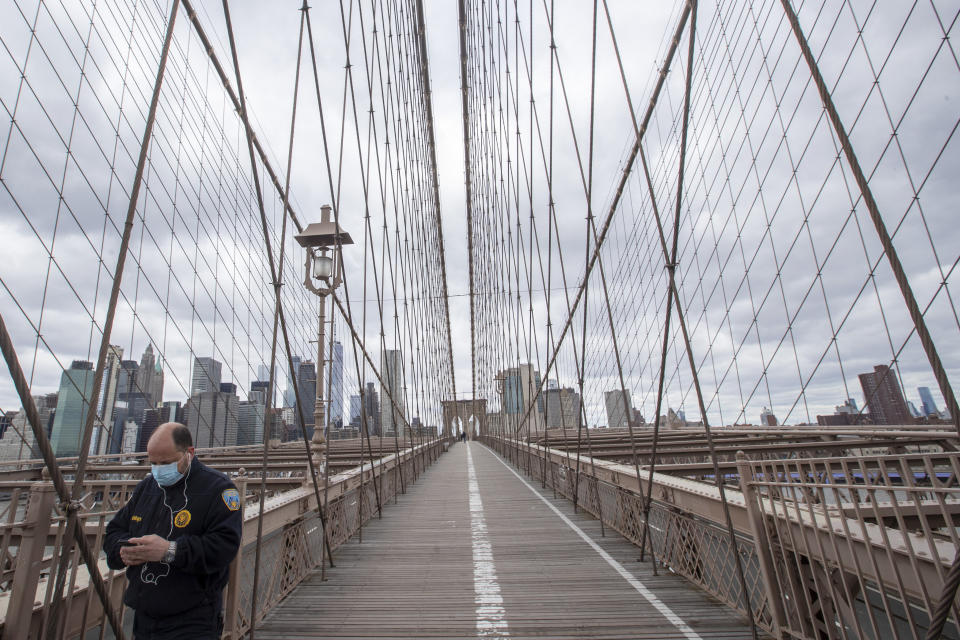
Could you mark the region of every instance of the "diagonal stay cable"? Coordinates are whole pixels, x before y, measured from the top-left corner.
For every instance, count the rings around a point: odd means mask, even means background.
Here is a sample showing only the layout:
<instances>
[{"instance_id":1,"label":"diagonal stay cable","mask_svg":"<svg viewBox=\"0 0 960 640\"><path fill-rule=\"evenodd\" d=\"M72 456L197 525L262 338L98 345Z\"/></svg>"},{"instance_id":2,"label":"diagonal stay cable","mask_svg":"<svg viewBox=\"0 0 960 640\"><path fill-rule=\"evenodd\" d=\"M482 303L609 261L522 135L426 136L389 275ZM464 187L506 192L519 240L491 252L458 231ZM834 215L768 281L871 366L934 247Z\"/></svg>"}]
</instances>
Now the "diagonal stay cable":
<instances>
[{"instance_id":1,"label":"diagonal stay cable","mask_svg":"<svg viewBox=\"0 0 960 640\"><path fill-rule=\"evenodd\" d=\"M759 638L748 588L724 485L724 476L720 473L714 439L708 418L680 298L676 283L675 276L681 214L689 122L690 100L696 37L697 0L692 0L691 6L681 138L672 239L672 248L668 254L665 233L659 215L654 214L668 274L669 287L665 321L664 348L661 364L658 407L662 401L667 339L669 334L669 323L672 301L676 300L677 319L681 329L688 361L692 376L709 451L716 485L719 492L728 534L742 594L744 608L751 625L751 633L754 640ZM648 489L645 507L644 530L648 528L651 493ZM652 487L654 461L652 457L648 485ZM654 422L659 425L659 409ZM646 174L645 158L643 162Z\"/></svg>"},{"instance_id":2,"label":"diagonal stay cable","mask_svg":"<svg viewBox=\"0 0 960 640\"><path fill-rule=\"evenodd\" d=\"M818 65L814 57L793 6L789 0L781 0L782 5L830 120L858 186L909 313L956 428L960 434L960 409L948 377L905 272L882 217L877 204ZM960 584L960 554L957 554L943 587L942 593L928 630L927 638L932 639L940 636Z\"/></svg>"},{"instance_id":3,"label":"diagonal stay cable","mask_svg":"<svg viewBox=\"0 0 960 640\"><path fill-rule=\"evenodd\" d=\"M291 375L291 379L295 379L295 374L290 343L281 298L281 285L277 267L275 263L265 211L254 149L252 132L246 110L246 106L234 35L230 16L228 0L222 0L224 15L228 33L232 58L241 106L240 114L245 126L248 149L264 237L264 241L272 279L274 283L276 300L276 314L280 320ZM333 561L329 540L329 534L316 472L304 416L304 408L300 397L298 385L294 385L296 404L300 417L301 432L303 438L311 482L314 490L318 513L323 530L323 540L329 562L332 567ZM256 618L251 618L250 623L250 635L252 640L255 632ZM263 513L257 515L262 520ZM266 474L266 469L262 469L262 473Z\"/></svg>"},{"instance_id":4,"label":"diagonal stay cable","mask_svg":"<svg viewBox=\"0 0 960 640\"><path fill-rule=\"evenodd\" d=\"M622 174L599 234L595 238L594 247L567 318L547 365L540 384L533 395L539 395L555 364L565 337L570 330L578 307L586 289L591 273L606 237L635 162L642 141L678 47L682 33L691 9L688 1L682 12L663 66L660 71L655 87L650 98L644 118L622 172ZM535 403L528 405L519 424L524 423Z\"/></svg>"},{"instance_id":5,"label":"diagonal stay cable","mask_svg":"<svg viewBox=\"0 0 960 640\"><path fill-rule=\"evenodd\" d=\"M261 561L263 526L263 515L266 497L266 483L272 421L272 406L274 393L280 302L280 295L282 283L287 222L287 216L283 214L280 241L280 253L278 266L277 279L274 283L275 307L272 328L270 370L268 387L269 391L265 407L264 415L259 504L259 516L257 520L257 529L253 581L249 614L251 639L254 637L259 585L259 576ZM301 12L291 118L290 133L284 194L284 208L285 210L291 172L295 133L295 127L301 63L306 2ZM326 569L321 556L321 572Z\"/></svg>"},{"instance_id":6,"label":"diagonal stay cable","mask_svg":"<svg viewBox=\"0 0 960 640\"><path fill-rule=\"evenodd\" d=\"M8 330L0 314L0 346L30 425L46 466L50 473L53 484L62 503L67 504L71 503L71 496L57 462L45 430L41 425L39 413L30 392L30 388L25 377ZM110 595L107 591L97 563L97 559L89 545L85 532L79 527L74 527L72 533L74 541L89 572L91 581L107 617L116 638L121 640L125 637L120 617L114 609Z\"/></svg>"},{"instance_id":7,"label":"diagonal stay cable","mask_svg":"<svg viewBox=\"0 0 960 640\"><path fill-rule=\"evenodd\" d=\"M336 196L337 191L334 185L326 126L326 122L320 90L320 83L310 14L308 9L306 13L306 22L314 82L314 86L321 126L321 134L323 142L324 158L327 169L327 175L333 206L335 228L340 228L339 221L339 203ZM378 511L378 515L382 518L382 500L381 496L382 480L382 468L379 475L381 482L377 482L377 475L374 476L374 488ZM372 466L373 462L372 447L368 431L364 422L364 428L367 439L368 452ZM343 284L349 310L349 282L344 276ZM356 345L354 344L354 359L358 367L358 378L362 384L363 379L359 371L359 360L356 356ZM341 252L343 247L339 234L336 239L336 251ZM381 441L380 451L382 455L382 442ZM360 342L362 349L364 343Z\"/></svg>"},{"instance_id":8,"label":"diagonal stay cable","mask_svg":"<svg viewBox=\"0 0 960 640\"><path fill-rule=\"evenodd\" d=\"M142 140L138 163L128 207L103 330L97 365L94 375L88 409L81 439L78 464L70 499L60 495L68 518L65 536L65 547L62 551L57 568L56 584L46 631L46 638L57 638L59 622L59 611L71 554L72 538L83 535L78 523L79 497L83 490L85 471L103 376L110 344L110 339L118 302L121 283L137 205L153 129L176 19L180 4L179 0L174 0L168 21L152 95L150 108ZM114 626L114 613L108 602L104 600L104 608ZM96 580L100 579L96 567L88 564L91 575L98 574Z\"/></svg>"}]
</instances>

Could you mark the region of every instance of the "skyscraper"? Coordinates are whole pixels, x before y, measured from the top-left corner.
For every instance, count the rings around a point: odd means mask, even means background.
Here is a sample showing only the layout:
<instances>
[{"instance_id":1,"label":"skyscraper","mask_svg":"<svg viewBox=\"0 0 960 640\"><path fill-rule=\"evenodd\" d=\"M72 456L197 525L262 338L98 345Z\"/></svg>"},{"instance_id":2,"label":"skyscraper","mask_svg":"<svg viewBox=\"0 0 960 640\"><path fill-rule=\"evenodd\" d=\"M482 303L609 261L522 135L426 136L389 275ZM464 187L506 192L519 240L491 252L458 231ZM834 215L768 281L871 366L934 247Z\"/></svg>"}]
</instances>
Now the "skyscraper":
<instances>
[{"instance_id":1,"label":"skyscraper","mask_svg":"<svg viewBox=\"0 0 960 640\"><path fill-rule=\"evenodd\" d=\"M395 434L403 438L402 424L404 410L402 356L400 350L386 350L382 353L380 374L383 380L380 396L380 425L382 434L391 436Z\"/></svg>"},{"instance_id":2,"label":"skyscraper","mask_svg":"<svg viewBox=\"0 0 960 640\"><path fill-rule=\"evenodd\" d=\"M312 437L313 433L315 420L314 413L316 398L316 370L313 361L308 360L300 363L296 382L302 406L302 416L305 424L308 437ZM299 429L301 414L297 413L297 424ZM322 430L323 425L319 426Z\"/></svg>"},{"instance_id":3,"label":"skyscraper","mask_svg":"<svg viewBox=\"0 0 960 640\"><path fill-rule=\"evenodd\" d=\"M329 419L332 424L339 420L341 424L346 421L344 419L343 404L344 393L343 386L343 346L339 341L335 341L332 348L330 371L330 398L328 399L329 415Z\"/></svg>"},{"instance_id":4,"label":"skyscraper","mask_svg":"<svg viewBox=\"0 0 960 640\"><path fill-rule=\"evenodd\" d=\"M778 420L775 414L771 410L764 406L762 411L760 415L760 426L778 426Z\"/></svg>"},{"instance_id":5,"label":"skyscraper","mask_svg":"<svg viewBox=\"0 0 960 640\"><path fill-rule=\"evenodd\" d=\"M875 365L873 373L865 373L858 376L870 416L875 424L911 424L915 421L911 416L894 371L890 370L886 365Z\"/></svg>"},{"instance_id":6,"label":"skyscraper","mask_svg":"<svg viewBox=\"0 0 960 640\"><path fill-rule=\"evenodd\" d=\"M349 423L353 424L355 420L359 420L361 412L361 395L350 395L349 416Z\"/></svg>"},{"instance_id":7,"label":"skyscraper","mask_svg":"<svg viewBox=\"0 0 960 640\"><path fill-rule=\"evenodd\" d=\"M182 403L178 401L166 401L161 403L154 409L149 409L145 411L139 434L139 438L137 447L137 451L146 451L146 446L149 439L156 427L167 422L183 422L183 410Z\"/></svg>"},{"instance_id":8,"label":"skyscraper","mask_svg":"<svg viewBox=\"0 0 960 640\"><path fill-rule=\"evenodd\" d=\"M576 428L581 410L581 399L575 389L568 387L558 389L555 383L553 388L549 388L544 391L545 403L545 420L547 428Z\"/></svg>"},{"instance_id":9,"label":"skyscraper","mask_svg":"<svg viewBox=\"0 0 960 640\"><path fill-rule=\"evenodd\" d=\"M219 391L221 379L222 363L210 357L195 357L193 367L191 387L191 396L199 393L208 392L215 392Z\"/></svg>"},{"instance_id":10,"label":"skyscraper","mask_svg":"<svg viewBox=\"0 0 960 640\"><path fill-rule=\"evenodd\" d=\"M924 386L925 387L918 387L917 390L920 396L921 402L921 410L924 417L927 417L931 415L939 415L939 411L929 388Z\"/></svg>"},{"instance_id":11,"label":"skyscraper","mask_svg":"<svg viewBox=\"0 0 960 640\"><path fill-rule=\"evenodd\" d=\"M21 408L13 417L9 426L0 440L0 461L34 459L40 458L40 451L32 429L27 422L26 411ZM58 393L49 393L51 394L32 396L38 411L41 425L50 433L58 402Z\"/></svg>"},{"instance_id":12,"label":"skyscraper","mask_svg":"<svg viewBox=\"0 0 960 640\"><path fill-rule=\"evenodd\" d=\"M139 438L140 425L136 422L132 420L128 420L124 425L121 448L120 452L126 454L134 453L137 449L137 445Z\"/></svg>"},{"instance_id":13,"label":"skyscraper","mask_svg":"<svg viewBox=\"0 0 960 640\"><path fill-rule=\"evenodd\" d=\"M293 366L293 370L295 373L295 377L290 377L289 371L287 371L287 378L288 382L287 387L283 395L283 407L291 407L295 406L296 400L296 393L294 389L299 375L301 360L300 356L292 356ZM286 362L283 366L283 370L287 370Z\"/></svg>"},{"instance_id":14,"label":"skyscraper","mask_svg":"<svg viewBox=\"0 0 960 640\"><path fill-rule=\"evenodd\" d=\"M380 411L380 405L377 391L374 382L367 382L363 395L361 417L361 429L365 418L366 422L366 432L370 435L382 435L383 433L380 421L381 416Z\"/></svg>"},{"instance_id":15,"label":"skyscraper","mask_svg":"<svg viewBox=\"0 0 960 640\"><path fill-rule=\"evenodd\" d=\"M161 409L157 408L149 408L144 413L143 420L139 430L137 442L134 451L146 451L147 444L154 431L163 422L167 422L168 420L161 421Z\"/></svg>"},{"instance_id":16,"label":"skyscraper","mask_svg":"<svg viewBox=\"0 0 960 640\"><path fill-rule=\"evenodd\" d=\"M251 387L248 396L248 401L255 401L265 405L269 394L269 381L262 381L258 380L251 383Z\"/></svg>"},{"instance_id":17,"label":"skyscraper","mask_svg":"<svg viewBox=\"0 0 960 640\"><path fill-rule=\"evenodd\" d=\"M238 411L238 446L262 443L269 387L269 381L253 381L251 385L247 400L239 402Z\"/></svg>"},{"instance_id":18,"label":"skyscraper","mask_svg":"<svg viewBox=\"0 0 960 640\"><path fill-rule=\"evenodd\" d=\"M496 379L501 400L502 412L506 421L505 428L516 430L521 427L520 421L527 412L528 406L537 393L541 383L540 372L535 370L533 366L529 363L499 371ZM543 395L536 396L536 401L528 416L529 425L523 429L525 434L529 428L529 433L539 433L545 430L544 413L545 407Z\"/></svg>"},{"instance_id":19,"label":"skyscraper","mask_svg":"<svg viewBox=\"0 0 960 640\"><path fill-rule=\"evenodd\" d=\"M109 345L103 376L101 383L96 417L94 427L94 435L91 441L91 453L105 453L107 445L107 436L113 423L114 408L117 397L121 363L123 355L123 348L115 345Z\"/></svg>"},{"instance_id":20,"label":"skyscraper","mask_svg":"<svg viewBox=\"0 0 960 640\"><path fill-rule=\"evenodd\" d=\"M605 391L604 396L608 427L611 428L628 428L628 418L632 413L632 403L630 390L626 390L616 389L617 390Z\"/></svg>"},{"instance_id":21,"label":"skyscraper","mask_svg":"<svg viewBox=\"0 0 960 640\"><path fill-rule=\"evenodd\" d=\"M152 344L149 344L142 355L137 375L137 381L138 391L145 393L148 399L147 406L151 408L155 407L162 399L164 380L164 375L160 363L156 358L152 348Z\"/></svg>"},{"instance_id":22,"label":"skyscraper","mask_svg":"<svg viewBox=\"0 0 960 640\"><path fill-rule=\"evenodd\" d=\"M241 446L262 443L263 439L263 431L266 408L264 403L265 397L262 392L251 393L251 399L239 402L237 420L238 425L237 438L237 445Z\"/></svg>"},{"instance_id":23,"label":"skyscraper","mask_svg":"<svg viewBox=\"0 0 960 640\"><path fill-rule=\"evenodd\" d=\"M193 394L184 408L184 423L192 432L195 447L217 447L238 445L238 408L239 400L235 393L235 386L228 382L224 390L208 391Z\"/></svg>"},{"instance_id":24,"label":"skyscraper","mask_svg":"<svg viewBox=\"0 0 960 640\"><path fill-rule=\"evenodd\" d=\"M57 457L79 455L82 429L85 424L89 406L89 399L92 394L94 373L92 362L77 360L72 362L70 369L63 371L58 392L58 399L51 437L51 443Z\"/></svg>"},{"instance_id":25,"label":"skyscraper","mask_svg":"<svg viewBox=\"0 0 960 640\"><path fill-rule=\"evenodd\" d=\"M265 393L269 393L270 374L269 369L266 365L259 365L257 369L257 374L256 383L262 383ZM274 393L271 397L271 406L275 406L276 400L276 396ZM275 383L274 388L280 386Z\"/></svg>"}]
</instances>

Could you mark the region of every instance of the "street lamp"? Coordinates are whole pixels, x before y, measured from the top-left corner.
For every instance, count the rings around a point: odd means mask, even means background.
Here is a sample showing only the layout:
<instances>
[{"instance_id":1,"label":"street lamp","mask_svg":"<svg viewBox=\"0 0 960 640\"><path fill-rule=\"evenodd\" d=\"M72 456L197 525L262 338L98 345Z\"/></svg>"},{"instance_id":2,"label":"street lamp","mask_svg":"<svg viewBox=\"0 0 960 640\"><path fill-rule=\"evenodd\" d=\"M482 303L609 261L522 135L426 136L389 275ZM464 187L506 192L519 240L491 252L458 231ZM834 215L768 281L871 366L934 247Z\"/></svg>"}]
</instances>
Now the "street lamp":
<instances>
[{"instance_id":1,"label":"street lamp","mask_svg":"<svg viewBox=\"0 0 960 640\"><path fill-rule=\"evenodd\" d=\"M299 234L294 237L300 245L306 249L305 275L304 284L306 288L320 298L319 323L318 328L316 394L314 412L314 421L313 448L320 458L325 458L326 445L323 433L324 417L323 387L326 299L342 282L343 270L341 251L342 245L353 244L350 235L341 229L331 218L331 207L325 204L321 209L321 222L310 224ZM317 460L318 473L323 473L326 466L326 459Z\"/></svg>"}]
</instances>

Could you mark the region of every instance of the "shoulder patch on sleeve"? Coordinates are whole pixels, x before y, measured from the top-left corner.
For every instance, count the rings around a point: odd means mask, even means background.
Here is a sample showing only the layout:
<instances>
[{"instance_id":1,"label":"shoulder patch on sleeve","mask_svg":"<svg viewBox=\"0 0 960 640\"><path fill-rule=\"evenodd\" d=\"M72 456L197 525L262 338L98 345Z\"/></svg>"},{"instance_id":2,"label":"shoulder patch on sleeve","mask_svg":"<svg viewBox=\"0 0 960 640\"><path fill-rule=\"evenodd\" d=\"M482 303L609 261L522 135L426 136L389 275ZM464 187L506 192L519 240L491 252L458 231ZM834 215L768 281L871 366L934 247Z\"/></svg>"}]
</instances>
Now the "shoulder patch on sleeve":
<instances>
[{"instance_id":1,"label":"shoulder patch on sleeve","mask_svg":"<svg viewBox=\"0 0 960 640\"><path fill-rule=\"evenodd\" d=\"M227 508L232 511L240 510L240 497L237 489L231 488L222 492L222 499Z\"/></svg>"}]
</instances>

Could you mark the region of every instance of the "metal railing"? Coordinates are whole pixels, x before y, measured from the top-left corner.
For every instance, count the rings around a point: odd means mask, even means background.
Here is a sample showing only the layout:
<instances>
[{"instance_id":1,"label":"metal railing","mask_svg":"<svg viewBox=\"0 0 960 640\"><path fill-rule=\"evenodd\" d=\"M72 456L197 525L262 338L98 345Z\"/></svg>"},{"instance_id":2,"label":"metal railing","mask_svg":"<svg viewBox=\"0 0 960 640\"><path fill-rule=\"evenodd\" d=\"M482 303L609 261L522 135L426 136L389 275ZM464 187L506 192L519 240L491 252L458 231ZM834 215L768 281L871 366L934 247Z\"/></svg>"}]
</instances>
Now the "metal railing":
<instances>
[{"instance_id":1,"label":"metal railing","mask_svg":"<svg viewBox=\"0 0 960 640\"><path fill-rule=\"evenodd\" d=\"M39 637L46 624L55 587L50 575L62 552L66 520L59 511L57 496L50 482L0 482L0 493L7 501L0 505L0 632L3 638ZM255 618L259 621L320 564L323 535L316 509L316 495L304 476L296 478L268 478L261 552L261 574ZM440 456L447 442L436 440L380 458L331 477L327 490L327 519L332 550L343 544L377 513L378 495L381 505L398 494ZM233 477L245 501L242 546L230 569L230 577L225 592L225 638L239 638L249 630L254 569L253 562L259 513L259 476ZM73 545L67 584L60 609L65 620L61 637L113 637L98 598L88 586L89 574ZM127 500L138 482L135 478L93 480L86 485L87 496L79 517L91 547L100 550L107 523ZM121 610L126 580L124 572L109 570L102 552L99 564L115 608Z\"/></svg>"},{"instance_id":2,"label":"metal railing","mask_svg":"<svg viewBox=\"0 0 960 640\"><path fill-rule=\"evenodd\" d=\"M640 482L632 466L581 456L579 464L566 452L488 435L483 441L519 468L569 500L575 497L578 505L639 546L644 526L642 496L651 493L652 501L648 523L648 543L658 565L682 576L744 615L734 553L739 554L745 572L752 611L757 625L778 638L849 639L923 639L960 540L960 453L948 453L772 460L750 460L739 454L736 472L725 475L726 493L736 534L735 550L726 531L718 490L714 484L655 472L651 485L642 466ZM942 638L958 638L958 609L954 605Z\"/></svg>"}]
</instances>

